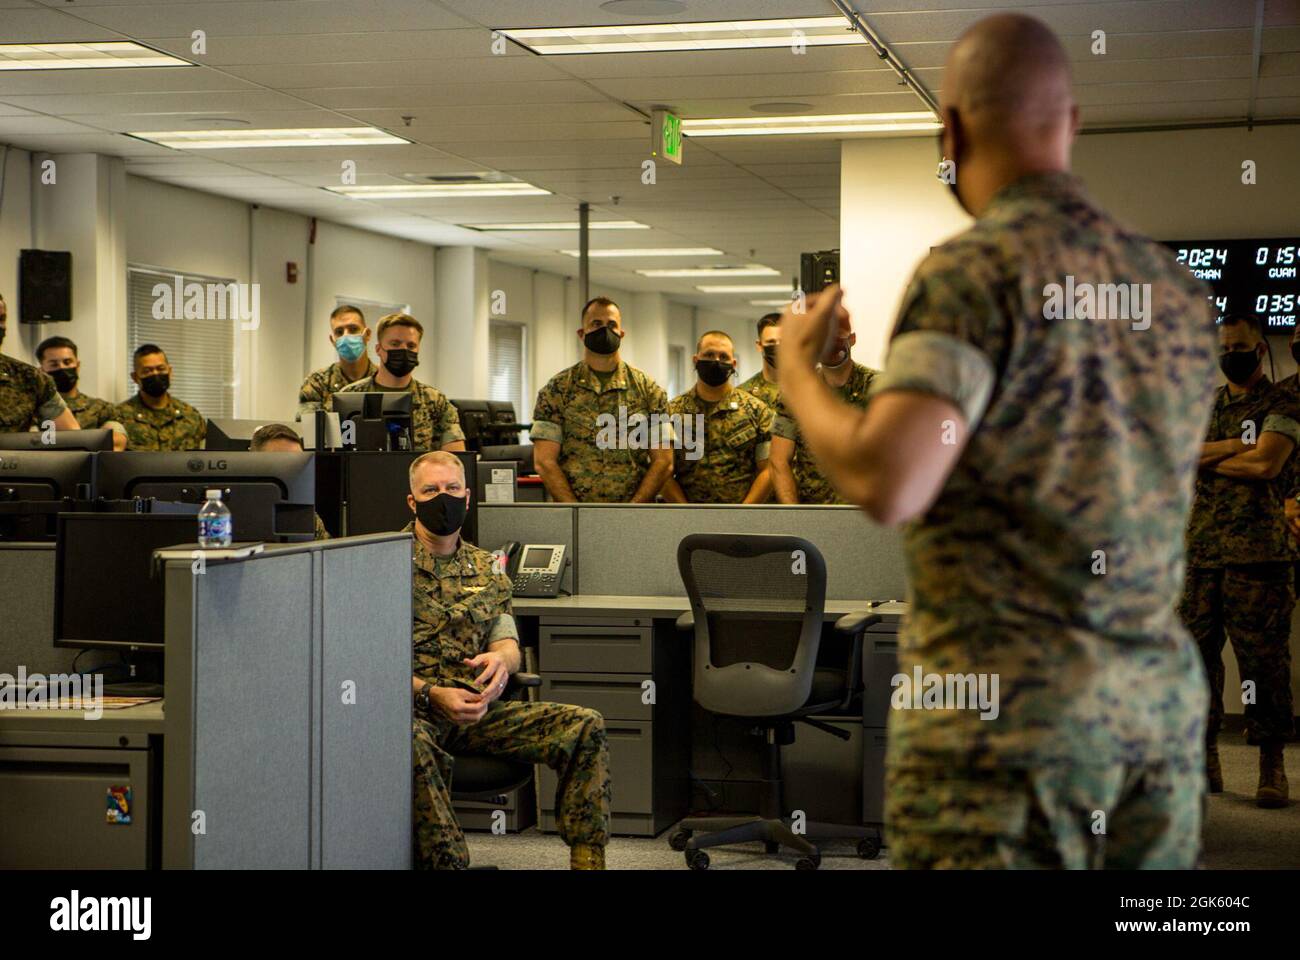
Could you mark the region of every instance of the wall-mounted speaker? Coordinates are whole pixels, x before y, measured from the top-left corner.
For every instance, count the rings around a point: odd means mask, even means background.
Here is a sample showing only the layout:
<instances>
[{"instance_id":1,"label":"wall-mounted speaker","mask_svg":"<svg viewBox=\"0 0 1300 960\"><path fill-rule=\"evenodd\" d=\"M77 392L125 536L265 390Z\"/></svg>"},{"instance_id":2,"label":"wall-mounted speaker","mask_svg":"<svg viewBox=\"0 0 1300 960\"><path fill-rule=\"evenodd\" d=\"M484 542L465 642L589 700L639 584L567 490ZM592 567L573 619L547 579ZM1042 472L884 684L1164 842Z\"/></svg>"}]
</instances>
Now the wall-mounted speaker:
<instances>
[{"instance_id":1,"label":"wall-mounted speaker","mask_svg":"<svg viewBox=\"0 0 1300 960\"><path fill-rule=\"evenodd\" d=\"M70 251L20 250L19 284L20 288L19 319L24 323L66 322L72 320L72 261Z\"/></svg>"},{"instance_id":2,"label":"wall-mounted speaker","mask_svg":"<svg viewBox=\"0 0 1300 960\"><path fill-rule=\"evenodd\" d=\"M828 286L839 282L839 249L801 254L801 289L806 293L818 292Z\"/></svg>"}]
</instances>

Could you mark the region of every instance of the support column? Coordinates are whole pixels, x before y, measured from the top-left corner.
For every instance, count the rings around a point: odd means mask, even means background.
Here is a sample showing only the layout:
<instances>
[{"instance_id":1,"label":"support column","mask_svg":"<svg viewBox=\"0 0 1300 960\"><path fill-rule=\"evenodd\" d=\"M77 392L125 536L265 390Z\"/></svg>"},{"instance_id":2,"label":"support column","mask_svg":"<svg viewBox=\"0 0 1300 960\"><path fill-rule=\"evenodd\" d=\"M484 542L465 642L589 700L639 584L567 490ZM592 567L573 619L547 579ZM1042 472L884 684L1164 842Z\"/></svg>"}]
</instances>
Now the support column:
<instances>
[{"instance_id":1,"label":"support column","mask_svg":"<svg viewBox=\"0 0 1300 960\"><path fill-rule=\"evenodd\" d=\"M488 387L488 340L490 297L487 251L473 247L446 247L437 249L435 260L435 295L436 313L435 330L426 332L426 345L422 344L419 377L453 399L486 399Z\"/></svg>"}]
</instances>

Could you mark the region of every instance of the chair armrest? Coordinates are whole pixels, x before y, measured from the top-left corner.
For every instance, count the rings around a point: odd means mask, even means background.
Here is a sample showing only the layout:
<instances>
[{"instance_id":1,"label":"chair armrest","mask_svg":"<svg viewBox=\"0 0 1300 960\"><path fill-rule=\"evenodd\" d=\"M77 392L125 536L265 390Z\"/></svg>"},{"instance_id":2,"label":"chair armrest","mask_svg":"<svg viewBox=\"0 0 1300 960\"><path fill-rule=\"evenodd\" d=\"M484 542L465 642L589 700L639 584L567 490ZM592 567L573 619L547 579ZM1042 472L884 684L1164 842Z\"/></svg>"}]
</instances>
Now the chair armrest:
<instances>
[{"instance_id":1,"label":"chair armrest","mask_svg":"<svg viewBox=\"0 0 1300 960\"><path fill-rule=\"evenodd\" d=\"M839 618L835 624L836 631L850 636L864 632L867 627L881 621L882 617L878 614L874 614L864 611L847 614Z\"/></svg>"},{"instance_id":2,"label":"chair armrest","mask_svg":"<svg viewBox=\"0 0 1300 960\"><path fill-rule=\"evenodd\" d=\"M520 672L516 672L510 676L510 685L522 687L526 688L531 687L540 687L542 683L542 679L540 675L532 673Z\"/></svg>"},{"instance_id":3,"label":"chair armrest","mask_svg":"<svg viewBox=\"0 0 1300 960\"><path fill-rule=\"evenodd\" d=\"M694 620L693 611L687 610L676 619L676 629L681 632L692 632L694 629Z\"/></svg>"}]
</instances>

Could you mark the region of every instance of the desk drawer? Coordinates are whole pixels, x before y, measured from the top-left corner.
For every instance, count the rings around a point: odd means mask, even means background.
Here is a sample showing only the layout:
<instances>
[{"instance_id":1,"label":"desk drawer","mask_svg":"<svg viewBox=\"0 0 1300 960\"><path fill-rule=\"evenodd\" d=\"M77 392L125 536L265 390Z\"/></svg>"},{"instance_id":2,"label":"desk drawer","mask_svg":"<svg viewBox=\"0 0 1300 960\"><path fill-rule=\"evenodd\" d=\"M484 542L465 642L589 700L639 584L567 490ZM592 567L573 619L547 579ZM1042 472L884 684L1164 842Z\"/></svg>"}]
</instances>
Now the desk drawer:
<instances>
[{"instance_id":1,"label":"desk drawer","mask_svg":"<svg viewBox=\"0 0 1300 960\"><path fill-rule=\"evenodd\" d=\"M561 672L650 673L652 666L652 630L651 626L589 625L561 625L542 623L539 629L539 668L547 674Z\"/></svg>"},{"instance_id":2,"label":"desk drawer","mask_svg":"<svg viewBox=\"0 0 1300 960\"><path fill-rule=\"evenodd\" d=\"M897 674L898 634L878 633L867 633L864 637L863 666L863 726L870 728L882 728L886 726L893 691L892 678Z\"/></svg>"},{"instance_id":3,"label":"desk drawer","mask_svg":"<svg viewBox=\"0 0 1300 960\"><path fill-rule=\"evenodd\" d=\"M653 814L653 760L652 723L646 722L606 721L612 794L612 811L645 814ZM558 776L548 767L541 767L539 785L542 811L552 814L556 812L555 794Z\"/></svg>"},{"instance_id":4,"label":"desk drawer","mask_svg":"<svg viewBox=\"0 0 1300 960\"><path fill-rule=\"evenodd\" d=\"M575 705L597 710L608 720L653 720L653 705L641 702L644 695L643 684L649 679L641 676L621 674L568 673L546 673L543 677L540 695L541 700Z\"/></svg>"}]
</instances>

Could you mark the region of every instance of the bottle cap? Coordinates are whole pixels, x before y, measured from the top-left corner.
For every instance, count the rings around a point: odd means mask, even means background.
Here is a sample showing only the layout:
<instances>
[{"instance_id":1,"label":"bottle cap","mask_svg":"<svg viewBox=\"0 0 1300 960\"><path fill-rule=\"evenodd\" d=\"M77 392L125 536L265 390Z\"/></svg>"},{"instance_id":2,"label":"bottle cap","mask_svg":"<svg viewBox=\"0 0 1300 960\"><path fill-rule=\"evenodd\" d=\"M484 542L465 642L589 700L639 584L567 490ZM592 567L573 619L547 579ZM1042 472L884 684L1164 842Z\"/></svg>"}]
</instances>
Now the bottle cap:
<instances>
[{"instance_id":1,"label":"bottle cap","mask_svg":"<svg viewBox=\"0 0 1300 960\"><path fill-rule=\"evenodd\" d=\"M221 491L218 489L209 489L204 493L207 500L221 500Z\"/></svg>"}]
</instances>

